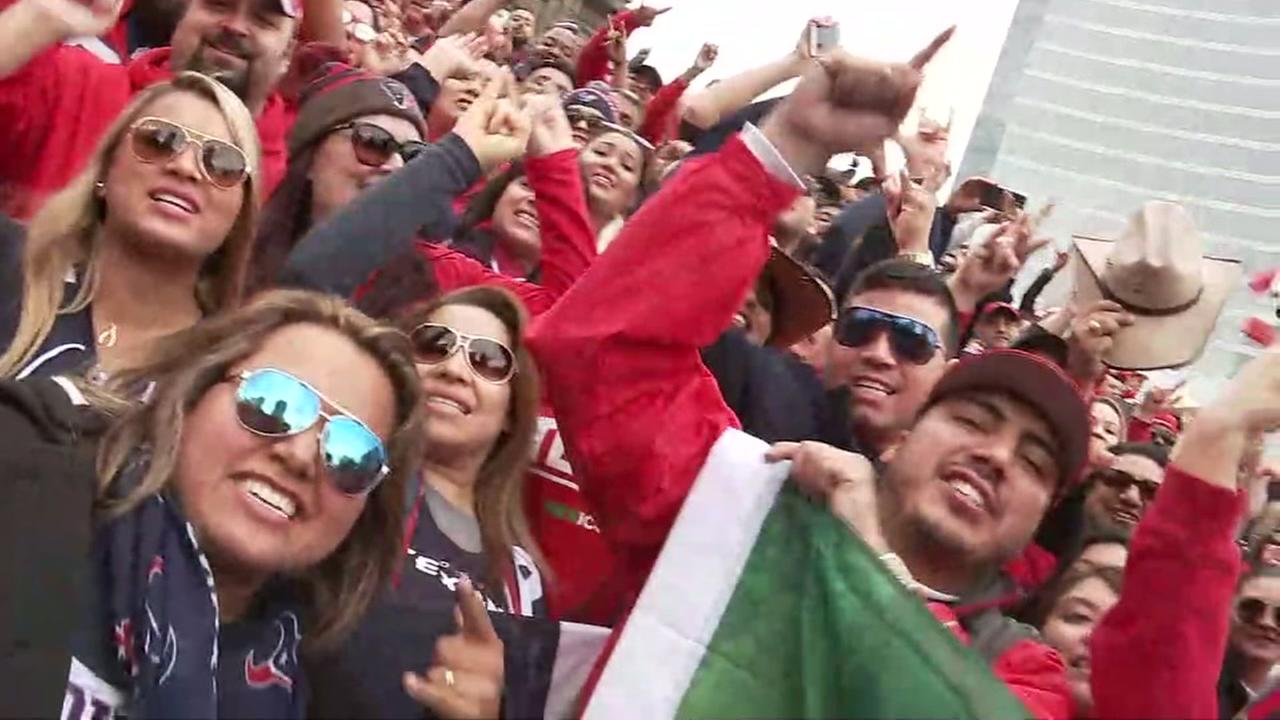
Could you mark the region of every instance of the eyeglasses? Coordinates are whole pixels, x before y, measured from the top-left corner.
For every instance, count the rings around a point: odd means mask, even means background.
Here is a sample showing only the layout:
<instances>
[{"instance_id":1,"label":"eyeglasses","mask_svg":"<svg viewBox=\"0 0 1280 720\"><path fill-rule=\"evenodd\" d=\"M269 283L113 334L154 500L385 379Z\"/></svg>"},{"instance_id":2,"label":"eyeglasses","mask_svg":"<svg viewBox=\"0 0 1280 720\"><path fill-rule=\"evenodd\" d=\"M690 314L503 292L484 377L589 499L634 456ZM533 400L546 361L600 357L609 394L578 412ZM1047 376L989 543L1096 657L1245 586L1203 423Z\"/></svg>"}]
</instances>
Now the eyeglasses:
<instances>
[{"instance_id":1,"label":"eyeglasses","mask_svg":"<svg viewBox=\"0 0 1280 720\"><path fill-rule=\"evenodd\" d=\"M358 41L366 44L374 41L377 37L377 32L372 26L365 22L356 20L353 15L349 10L344 9L341 16L343 25L350 33L353 38Z\"/></svg>"},{"instance_id":2,"label":"eyeglasses","mask_svg":"<svg viewBox=\"0 0 1280 720\"><path fill-rule=\"evenodd\" d=\"M1142 479L1125 472L1112 469L1096 471L1091 478L1101 483L1118 494L1123 494L1132 486L1136 486L1143 502L1148 503L1153 500L1161 484L1154 481Z\"/></svg>"},{"instance_id":3,"label":"eyeglasses","mask_svg":"<svg viewBox=\"0 0 1280 720\"><path fill-rule=\"evenodd\" d=\"M398 154L407 164L427 149L427 144L416 140L399 141L388 131L380 126L364 122L353 122L334 127L333 132L351 130L351 143L357 159L361 164L371 167L382 167L393 155Z\"/></svg>"},{"instance_id":4,"label":"eyeglasses","mask_svg":"<svg viewBox=\"0 0 1280 720\"><path fill-rule=\"evenodd\" d=\"M132 155L144 163L166 163L180 154L190 144L196 144L199 171L214 186L224 189L234 188L246 180L250 173L246 155L235 145L204 134L170 121L152 117L144 117L135 122L130 129Z\"/></svg>"},{"instance_id":5,"label":"eyeglasses","mask_svg":"<svg viewBox=\"0 0 1280 720\"><path fill-rule=\"evenodd\" d=\"M1280 626L1280 605L1272 605L1258 598L1241 598L1236 605L1236 617L1243 624L1259 624L1269 615L1270 622L1274 625Z\"/></svg>"},{"instance_id":6,"label":"eyeglasses","mask_svg":"<svg viewBox=\"0 0 1280 720\"><path fill-rule=\"evenodd\" d=\"M847 347L863 347L869 344L882 332L887 334L891 350L897 359L919 365L927 363L942 346L938 334L932 327L915 319L863 306L852 306L841 313L835 325L834 336L838 343Z\"/></svg>"},{"instance_id":7,"label":"eyeglasses","mask_svg":"<svg viewBox=\"0 0 1280 720\"><path fill-rule=\"evenodd\" d=\"M272 367L237 373L234 377L239 383L236 393L236 412L238 421L246 430L265 437L280 438L296 435L306 431L320 421L325 421L320 444L322 456L329 479L339 491L354 497L372 491L390 471L383 442L365 424L322 395L307 383L284 371ZM336 415L326 413L321 406L326 402L341 412Z\"/></svg>"},{"instance_id":8,"label":"eyeglasses","mask_svg":"<svg viewBox=\"0 0 1280 720\"><path fill-rule=\"evenodd\" d=\"M584 125L593 130L605 121L604 116L598 111L590 107L578 105L571 105L565 108L565 114L571 126Z\"/></svg>"},{"instance_id":9,"label":"eyeglasses","mask_svg":"<svg viewBox=\"0 0 1280 720\"><path fill-rule=\"evenodd\" d=\"M441 364L461 348L465 350L464 356L469 369L479 378L490 383L499 384L508 382L515 374L516 364L513 352L504 344L491 338L463 334L445 325L425 323L415 327L410 336L416 357L424 364Z\"/></svg>"}]
</instances>

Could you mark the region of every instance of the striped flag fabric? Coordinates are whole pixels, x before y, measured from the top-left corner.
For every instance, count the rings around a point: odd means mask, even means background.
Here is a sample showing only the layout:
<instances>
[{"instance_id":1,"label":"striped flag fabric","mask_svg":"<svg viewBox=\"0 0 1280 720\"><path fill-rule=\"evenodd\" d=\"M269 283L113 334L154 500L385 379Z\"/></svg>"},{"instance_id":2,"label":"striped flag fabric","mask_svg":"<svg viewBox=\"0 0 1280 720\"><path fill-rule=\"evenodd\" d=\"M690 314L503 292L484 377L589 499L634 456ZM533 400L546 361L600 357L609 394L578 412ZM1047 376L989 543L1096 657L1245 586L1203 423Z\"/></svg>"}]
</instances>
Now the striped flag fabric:
<instances>
[{"instance_id":1,"label":"striped flag fabric","mask_svg":"<svg viewBox=\"0 0 1280 720\"><path fill-rule=\"evenodd\" d=\"M736 430L719 438L695 484L585 709L586 720L757 717L1023 718L1028 714L975 652L966 647L890 574L868 548L835 518L784 483L789 466L764 464L765 443Z\"/></svg>"}]
</instances>

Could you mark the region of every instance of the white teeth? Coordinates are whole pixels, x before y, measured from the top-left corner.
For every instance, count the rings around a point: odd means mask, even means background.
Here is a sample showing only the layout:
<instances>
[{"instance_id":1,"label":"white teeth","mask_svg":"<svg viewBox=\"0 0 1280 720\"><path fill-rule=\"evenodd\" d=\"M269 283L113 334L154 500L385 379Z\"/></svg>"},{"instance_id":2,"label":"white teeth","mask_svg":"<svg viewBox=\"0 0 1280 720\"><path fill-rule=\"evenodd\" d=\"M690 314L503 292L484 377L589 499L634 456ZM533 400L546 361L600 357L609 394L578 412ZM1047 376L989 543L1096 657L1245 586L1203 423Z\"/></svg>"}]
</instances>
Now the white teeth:
<instances>
[{"instance_id":1,"label":"white teeth","mask_svg":"<svg viewBox=\"0 0 1280 720\"><path fill-rule=\"evenodd\" d=\"M465 414L469 413L463 405L451 399L437 396L432 396L427 398L426 402L428 403L435 404L454 409L461 413Z\"/></svg>"},{"instance_id":2,"label":"white teeth","mask_svg":"<svg viewBox=\"0 0 1280 720\"><path fill-rule=\"evenodd\" d=\"M986 507L981 494L972 484L962 480L953 480L951 483L952 488L965 499L967 503L979 509Z\"/></svg>"},{"instance_id":3,"label":"white teeth","mask_svg":"<svg viewBox=\"0 0 1280 720\"><path fill-rule=\"evenodd\" d=\"M254 479L250 479L243 482L245 490L255 499L287 519L292 519L296 512L296 504L293 498L264 482Z\"/></svg>"},{"instance_id":4,"label":"white teeth","mask_svg":"<svg viewBox=\"0 0 1280 720\"><path fill-rule=\"evenodd\" d=\"M609 176L602 173L594 173L591 177L592 181L610 188L613 187L614 183L613 179Z\"/></svg>"},{"instance_id":5,"label":"white teeth","mask_svg":"<svg viewBox=\"0 0 1280 720\"><path fill-rule=\"evenodd\" d=\"M157 201L166 203L172 205L189 213L195 214L195 209L190 203L183 199L167 193L155 193L150 197Z\"/></svg>"},{"instance_id":6,"label":"white teeth","mask_svg":"<svg viewBox=\"0 0 1280 720\"><path fill-rule=\"evenodd\" d=\"M857 388L861 388L887 395L893 392L884 384L869 380L858 380L853 385Z\"/></svg>"}]
</instances>

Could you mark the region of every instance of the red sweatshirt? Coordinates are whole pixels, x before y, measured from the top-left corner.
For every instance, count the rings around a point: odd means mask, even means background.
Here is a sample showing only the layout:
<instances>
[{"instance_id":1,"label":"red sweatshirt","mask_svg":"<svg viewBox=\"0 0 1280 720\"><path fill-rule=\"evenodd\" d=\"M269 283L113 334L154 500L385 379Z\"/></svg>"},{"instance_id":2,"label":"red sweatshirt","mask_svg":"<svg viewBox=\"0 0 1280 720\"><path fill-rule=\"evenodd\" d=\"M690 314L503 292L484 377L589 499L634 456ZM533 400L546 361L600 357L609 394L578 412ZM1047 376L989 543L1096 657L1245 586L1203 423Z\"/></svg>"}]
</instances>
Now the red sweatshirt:
<instances>
[{"instance_id":1,"label":"red sweatshirt","mask_svg":"<svg viewBox=\"0 0 1280 720\"><path fill-rule=\"evenodd\" d=\"M645 119L639 130L640 135L656 146L676 137L678 132L679 118L677 112L679 101L688 87L688 82L681 77L665 85L656 92L647 105Z\"/></svg>"},{"instance_id":2,"label":"red sweatshirt","mask_svg":"<svg viewBox=\"0 0 1280 720\"><path fill-rule=\"evenodd\" d=\"M698 349L712 343L728 324L767 260L770 224L801 190L772 176L740 138L733 138L718 153L694 159L631 218L612 247L535 325L529 342L542 365L568 453L603 534L615 552L617 586L630 606L641 588L685 498L716 439L738 423L700 359ZM1071 704L1060 658L1044 645L1026 641L1013 645L992 667L1037 718L1067 718Z\"/></svg>"},{"instance_id":3,"label":"red sweatshirt","mask_svg":"<svg viewBox=\"0 0 1280 720\"><path fill-rule=\"evenodd\" d=\"M84 167L108 127L139 90L171 78L168 47L146 52L124 66L105 63L83 48L60 45L46 50L10 76L0 79L0 137L4 137L5 151L0 154L0 209L18 218L29 218L48 195L60 189ZM257 122L263 152L261 194L264 201L283 177L286 163L286 137L291 119L283 100L273 93Z\"/></svg>"},{"instance_id":4,"label":"red sweatshirt","mask_svg":"<svg viewBox=\"0 0 1280 720\"><path fill-rule=\"evenodd\" d=\"M1229 612L1241 566L1240 552L1234 541L1237 523L1245 504L1242 494L1209 484L1170 465L1159 493L1144 515L1131 541L1121 598L1094 629L1090 642L1091 682L1097 718L1218 718L1217 683L1226 647L1229 624Z\"/></svg>"},{"instance_id":5,"label":"red sweatshirt","mask_svg":"<svg viewBox=\"0 0 1280 720\"><path fill-rule=\"evenodd\" d=\"M613 15L609 22L596 31L584 45L578 56L576 85L581 88L595 79L610 85L610 61L607 48L607 36L611 25L621 29L628 36L641 26L632 10L625 10ZM688 88L688 83L680 77L660 88L646 105L645 120L639 130L641 136L656 145L675 137L678 129L678 117L676 113L680 99Z\"/></svg>"}]
</instances>

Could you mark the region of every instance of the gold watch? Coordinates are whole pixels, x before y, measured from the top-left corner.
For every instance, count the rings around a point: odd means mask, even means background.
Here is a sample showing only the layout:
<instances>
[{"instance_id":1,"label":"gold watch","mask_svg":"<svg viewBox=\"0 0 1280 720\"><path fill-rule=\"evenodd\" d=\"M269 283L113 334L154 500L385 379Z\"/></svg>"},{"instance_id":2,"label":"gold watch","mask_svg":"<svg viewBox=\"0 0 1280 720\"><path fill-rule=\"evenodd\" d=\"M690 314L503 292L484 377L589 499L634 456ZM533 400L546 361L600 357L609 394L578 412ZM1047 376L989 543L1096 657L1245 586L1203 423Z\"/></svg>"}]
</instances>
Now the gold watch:
<instances>
[{"instance_id":1,"label":"gold watch","mask_svg":"<svg viewBox=\"0 0 1280 720\"><path fill-rule=\"evenodd\" d=\"M905 259L924 266L931 268L935 267L934 259L932 253L927 251L920 252L902 252L897 255L898 258Z\"/></svg>"}]
</instances>

